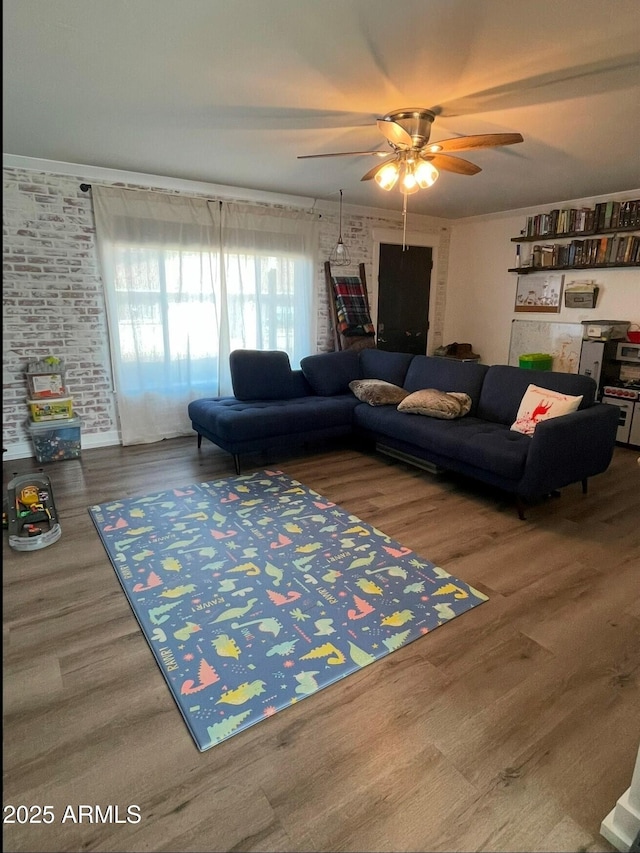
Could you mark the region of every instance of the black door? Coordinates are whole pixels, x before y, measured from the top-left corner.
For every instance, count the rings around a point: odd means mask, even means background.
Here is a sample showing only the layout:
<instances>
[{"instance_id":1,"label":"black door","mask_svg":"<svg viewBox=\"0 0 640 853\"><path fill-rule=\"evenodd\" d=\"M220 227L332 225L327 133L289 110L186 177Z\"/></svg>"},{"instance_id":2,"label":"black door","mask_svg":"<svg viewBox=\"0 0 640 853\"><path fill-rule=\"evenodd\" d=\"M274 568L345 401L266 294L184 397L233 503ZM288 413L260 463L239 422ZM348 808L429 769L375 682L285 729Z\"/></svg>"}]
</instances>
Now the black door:
<instances>
[{"instance_id":1,"label":"black door","mask_svg":"<svg viewBox=\"0 0 640 853\"><path fill-rule=\"evenodd\" d=\"M379 349L417 354L426 354L427 340L432 249L424 246L408 246L403 250L401 245L384 243L380 245L379 266L379 276L377 345Z\"/></svg>"}]
</instances>

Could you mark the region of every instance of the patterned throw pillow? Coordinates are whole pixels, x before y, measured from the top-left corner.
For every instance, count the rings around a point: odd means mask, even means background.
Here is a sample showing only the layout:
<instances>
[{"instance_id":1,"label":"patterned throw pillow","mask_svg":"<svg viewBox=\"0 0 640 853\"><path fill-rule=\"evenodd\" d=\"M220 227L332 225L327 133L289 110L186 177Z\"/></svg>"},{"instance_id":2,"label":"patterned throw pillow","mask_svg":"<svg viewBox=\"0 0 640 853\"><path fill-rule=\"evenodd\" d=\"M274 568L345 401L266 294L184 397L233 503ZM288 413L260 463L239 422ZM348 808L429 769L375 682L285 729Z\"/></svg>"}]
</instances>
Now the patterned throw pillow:
<instances>
[{"instance_id":1,"label":"patterned throw pillow","mask_svg":"<svg viewBox=\"0 0 640 853\"><path fill-rule=\"evenodd\" d=\"M528 435L533 435L537 424L541 421L560 416L577 410L584 396L572 396L553 391L545 388L530 384L527 389L520 404L515 422L511 425L510 429Z\"/></svg>"},{"instance_id":2,"label":"patterned throw pillow","mask_svg":"<svg viewBox=\"0 0 640 853\"><path fill-rule=\"evenodd\" d=\"M441 419L454 419L466 415L470 410L472 402L470 396L465 393L455 392L443 392L436 389L422 389L408 395L397 407L398 411L429 416Z\"/></svg>"},{"instance_id":3,"label":"patterned throw pillow","mask_svg":"<svg viewBox=\"0 0 640 853\"><path fill-rule=\"evenodd\" d=\"M360 401L365 402L373 406L386 405L397 405L410 393L401 387L383 380L371 379L363 379L361 380L354 380L349 383L349 388Z\"/></svg>"}]
</instances>

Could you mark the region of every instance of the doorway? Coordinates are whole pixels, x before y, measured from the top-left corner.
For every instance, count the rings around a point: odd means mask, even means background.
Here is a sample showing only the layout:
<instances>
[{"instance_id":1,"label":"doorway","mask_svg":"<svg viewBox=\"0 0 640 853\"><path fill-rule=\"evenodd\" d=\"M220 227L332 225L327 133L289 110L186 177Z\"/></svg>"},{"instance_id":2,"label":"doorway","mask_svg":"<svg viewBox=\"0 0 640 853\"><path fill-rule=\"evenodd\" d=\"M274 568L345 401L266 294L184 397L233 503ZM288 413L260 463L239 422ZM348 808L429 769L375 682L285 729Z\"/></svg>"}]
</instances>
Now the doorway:
<instances>
[{"instance_id":1,"label":"doorway","mask_svg":"<svg viewBox=\"0 0 640 853\"><path fill-rule=\"evenodd\" d=\"M378 349L415 354L426 354L429 323L429 305L431 276L433 261L431 246L410 245L405 247L395 243L379 243L379 250L377 330Z\"/></svg>"}]
</instances>

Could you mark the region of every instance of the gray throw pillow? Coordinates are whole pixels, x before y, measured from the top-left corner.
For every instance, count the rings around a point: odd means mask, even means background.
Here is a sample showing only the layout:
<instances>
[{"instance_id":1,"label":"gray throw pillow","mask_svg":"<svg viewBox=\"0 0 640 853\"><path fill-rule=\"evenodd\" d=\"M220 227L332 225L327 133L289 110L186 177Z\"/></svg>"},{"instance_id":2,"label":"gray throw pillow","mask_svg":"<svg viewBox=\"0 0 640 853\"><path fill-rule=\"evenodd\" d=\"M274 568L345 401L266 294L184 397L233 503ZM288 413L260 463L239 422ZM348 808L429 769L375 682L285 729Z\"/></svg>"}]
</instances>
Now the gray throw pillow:
<instances>
[{"instance_id":1,"label":"gray throw pillow","mask_svg":"<svg viewBox=\"0 0 640 853\"><path fill-rule=\"evenodd\" d=\"M464 416L470 411L472 401L468 394L457 392L443 392L436 389L421 389L410 394L403 399L397 407L398 411L429 416L441 419L452 419Z\"/></svg>"},{"instance_id":2,"label":"gray throw pillow","mask_svg":"<svg viewBox=\"0 0 640 853\"><path fill-rule=\"evenodd\" d=\"M349 388L360 401L365 402L373 406L386 405L396 405L408 396L409 392L399 386L384 380L372 379L363 379L359 380L354 380L349 383Z\"/></svg>"}]
</instances>

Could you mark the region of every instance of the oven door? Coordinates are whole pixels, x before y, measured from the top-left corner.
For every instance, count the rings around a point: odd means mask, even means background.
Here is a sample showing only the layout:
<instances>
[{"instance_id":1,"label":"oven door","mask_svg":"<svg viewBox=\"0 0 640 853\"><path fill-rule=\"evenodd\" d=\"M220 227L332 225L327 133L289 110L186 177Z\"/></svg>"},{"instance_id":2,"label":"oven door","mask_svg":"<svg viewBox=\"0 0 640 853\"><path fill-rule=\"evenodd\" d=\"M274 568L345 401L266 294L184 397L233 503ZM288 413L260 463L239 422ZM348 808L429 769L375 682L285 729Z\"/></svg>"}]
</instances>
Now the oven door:
<instances>
[{"instance_id":1,"label":"oven door","mask_svg":"<svg viewBox=\"0 0 640 853\"><path fill-rule=\"evenodd\" d=\"M605 394L602 398L602 403L619 406L620 412L616 441L622 443L629 443L630 438L631 420L632 422L634 402L625 400L618 397L610 397Z\"/></svg>"}]
</instances>

